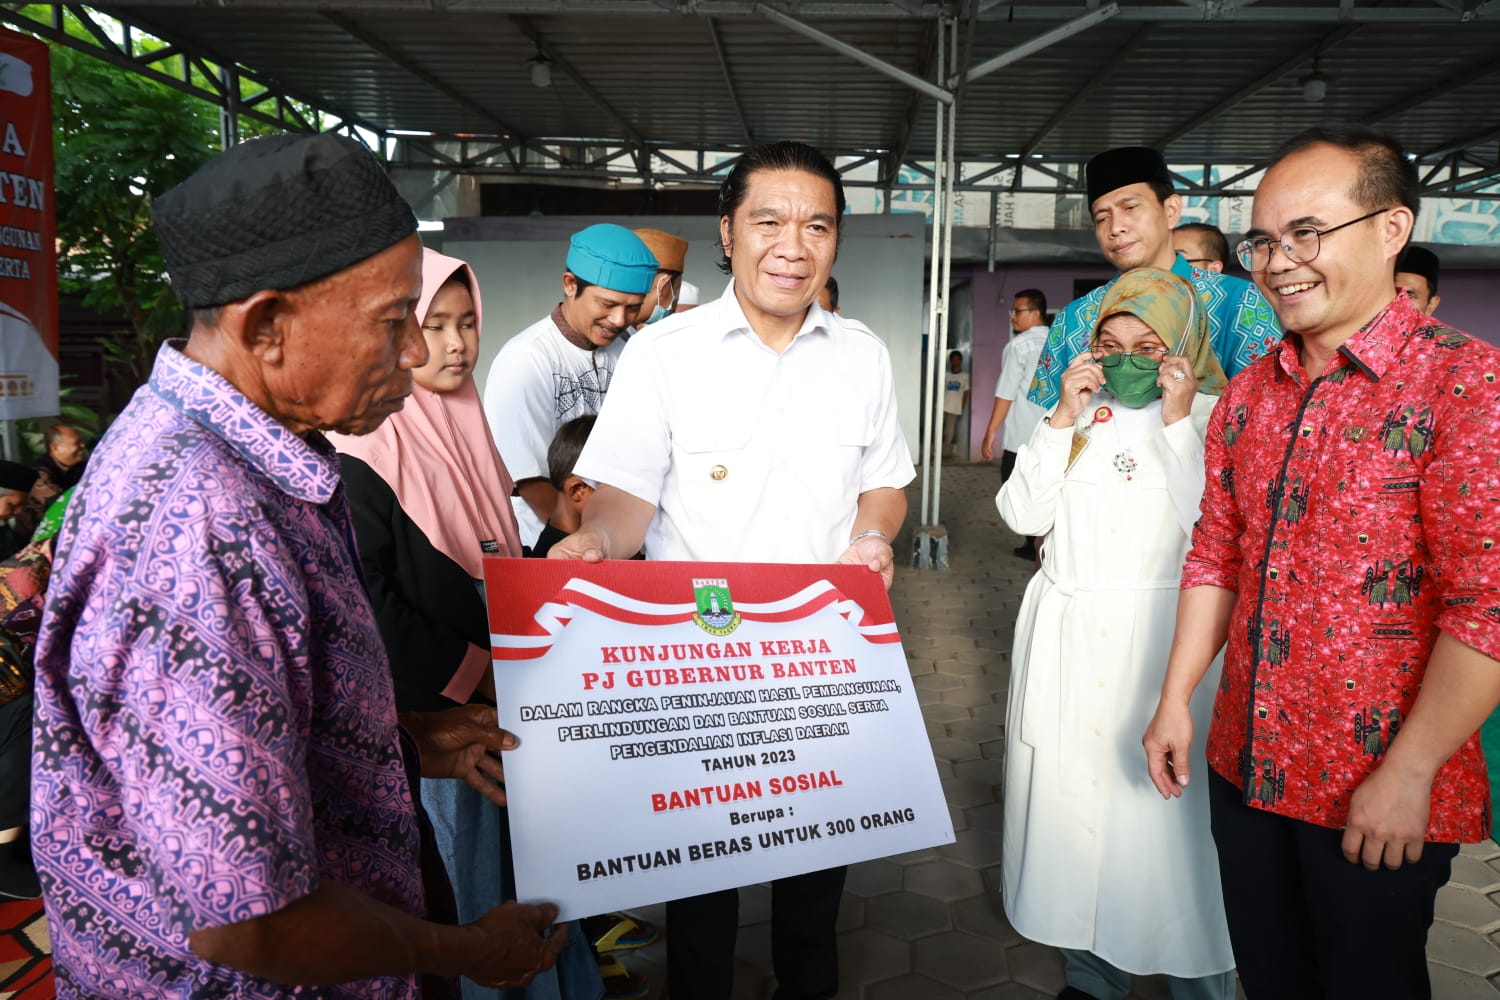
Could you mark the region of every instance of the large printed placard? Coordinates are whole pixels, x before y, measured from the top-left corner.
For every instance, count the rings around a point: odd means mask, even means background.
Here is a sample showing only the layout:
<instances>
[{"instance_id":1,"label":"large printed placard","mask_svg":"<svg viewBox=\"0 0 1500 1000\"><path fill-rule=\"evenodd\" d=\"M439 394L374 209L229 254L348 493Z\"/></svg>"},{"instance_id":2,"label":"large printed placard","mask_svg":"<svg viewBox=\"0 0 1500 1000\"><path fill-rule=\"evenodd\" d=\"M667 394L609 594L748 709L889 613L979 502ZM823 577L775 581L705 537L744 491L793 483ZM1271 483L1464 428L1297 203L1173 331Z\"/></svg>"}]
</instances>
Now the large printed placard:
<instances>
[{"instance_id":1,"label":"large printed placard","mask_svg":"<svg viewBox=\"0 0 1500 1000\"><path fill-rule=\"evenodd\" d=\"M52 199L54 182L49 53L45 42L0 28L0 420L47 416L58 413L59 393L55 218Z\"/></svg>"},{"instance_id":2,"label":"large printed placard","mask_svg":"<svg viewBox=\"0 0 1500 1000\"><path fill-rule=\"evenodd\" d=\"M485 570L501 725L522 740L505 758L518 897L558 902L565 919L658 902L953 842L951 822L888 600L878 577L863 567L535 560L490 559Z\"/></svg>"}]
</instances>

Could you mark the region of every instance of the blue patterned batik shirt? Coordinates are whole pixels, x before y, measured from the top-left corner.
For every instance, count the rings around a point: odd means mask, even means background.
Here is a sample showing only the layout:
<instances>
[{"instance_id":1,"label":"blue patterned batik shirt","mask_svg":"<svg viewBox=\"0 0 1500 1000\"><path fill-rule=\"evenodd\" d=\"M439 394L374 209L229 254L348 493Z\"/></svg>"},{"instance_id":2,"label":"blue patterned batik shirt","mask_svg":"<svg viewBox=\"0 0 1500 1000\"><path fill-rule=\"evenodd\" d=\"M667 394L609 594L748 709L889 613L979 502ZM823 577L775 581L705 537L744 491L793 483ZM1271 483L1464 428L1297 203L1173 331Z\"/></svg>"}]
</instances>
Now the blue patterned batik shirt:
<instances>
[{"instance_id":1,"label":"blue patterned batik shirt","mask_svg":"<svg viewBox=\"0 0 1500 1000\"><path fill-rule=\"evenodd\" d=\"M149 384L138 391L94 455L67 513L36 656L36 718L31 823L61 997L418 997L416 977L390 977L323 988L289 987L202 961L190 949L188 932L250 920L279 910L331 879L412 914L424 914L418 822L401 756L389 666L351 547L350 524L335 453L320 436L297 437L212 371L167 344L159 353Z\"/></svg>"},{"instance_id":2,"label":"blue patterned batik shirt","mask_svg":"<svg viewBox=\"0 0 1500 1000\"><path fill-rule=\"evenodd\" d=\"M1208 312L1212 347L1230 379L1257 358L1268 353L1282 339L1282 331L1272 309L1253 283L1237 277L1195 269L1180 255L1176 256L1171 271L1193 284ZM1049 411L1058 403L1061 373L1075 357L1087 349L1104 295L1115 279L1064 306L1053 321L1035 369L1027 399Z\"/></svg>"}]
</instances>

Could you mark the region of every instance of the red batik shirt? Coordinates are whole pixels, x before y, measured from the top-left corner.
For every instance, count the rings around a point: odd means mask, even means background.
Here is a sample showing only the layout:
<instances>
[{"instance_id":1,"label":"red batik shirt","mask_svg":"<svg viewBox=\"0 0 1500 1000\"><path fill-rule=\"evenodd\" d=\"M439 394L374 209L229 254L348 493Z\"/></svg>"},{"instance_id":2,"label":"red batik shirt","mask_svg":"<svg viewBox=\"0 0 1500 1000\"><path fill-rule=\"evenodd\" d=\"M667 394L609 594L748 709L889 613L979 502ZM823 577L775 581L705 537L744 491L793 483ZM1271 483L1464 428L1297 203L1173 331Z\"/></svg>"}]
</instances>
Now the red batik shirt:
<instances>
[{"instance_id":1,"label":"red batik shirt","mask_svg":"<svg viewBox=\"0 0 1500 1000\"><path fill-rule=\"evenodd\" d=\"M1292 338L1234 378L1213 412L1206 439L1206 493L1181 582L1184 588L1207 585L1236 590L1223 672L1206 745L1212 768L1242 788L1246 804L1329 828L1345 826L1353 790L1378 766L1415 700L1439 629L1494 659L1500 654L1500 443L1500 351L1421 315L1403 294L1342 347L1319 378L1309 381ZM1479 842L1490 832L1489 784L1477 733L1439 770L1433 783L1428 841Z\"/></svg>"}]
</instances>

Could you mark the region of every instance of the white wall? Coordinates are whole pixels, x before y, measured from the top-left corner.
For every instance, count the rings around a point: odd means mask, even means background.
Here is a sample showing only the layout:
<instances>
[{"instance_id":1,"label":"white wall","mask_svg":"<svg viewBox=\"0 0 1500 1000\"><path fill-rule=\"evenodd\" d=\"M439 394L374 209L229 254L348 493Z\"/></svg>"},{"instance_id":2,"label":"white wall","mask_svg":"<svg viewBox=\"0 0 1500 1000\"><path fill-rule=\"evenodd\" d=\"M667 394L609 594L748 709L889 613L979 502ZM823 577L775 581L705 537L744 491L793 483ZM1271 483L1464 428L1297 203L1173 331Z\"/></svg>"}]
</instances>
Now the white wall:
<instances>
[{"instance_id":1,"label":"white wall","mask_svg":"<svg viewBox=\"0 0 1500 1000\"><path fill-rule=\"evenodd\" d=\"M484 323L477 374L482 387L494 357L509 338L548 313L562 299L561 278L570 234L599 221L616 221L634 228L657 228L690 241L684 277L701 288L701 302L721 295L729 278L718 270L717 221L711 218L647 217L612 219L549 216L447 219L441 241L429 240L430 245L468 262L477 274L482 292ZM841 313L865 323L883 339L891 351L901 423L914 458L918 452L921 340L924 310L924 219L917 214L845 216L841 223L843 238L833 273L839 283Z\"/></svg>"}]
</instances>

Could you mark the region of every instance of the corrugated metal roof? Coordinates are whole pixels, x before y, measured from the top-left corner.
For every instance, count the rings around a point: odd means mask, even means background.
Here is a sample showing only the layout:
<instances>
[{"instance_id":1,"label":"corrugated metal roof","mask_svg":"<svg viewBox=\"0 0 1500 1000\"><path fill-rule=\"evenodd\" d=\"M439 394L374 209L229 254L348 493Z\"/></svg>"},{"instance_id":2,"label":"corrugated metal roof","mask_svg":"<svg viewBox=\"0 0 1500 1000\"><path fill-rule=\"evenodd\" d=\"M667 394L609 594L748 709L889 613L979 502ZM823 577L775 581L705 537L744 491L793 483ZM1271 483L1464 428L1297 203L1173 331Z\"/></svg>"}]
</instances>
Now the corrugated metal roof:
<instances>
[{"instance_id":1,"label":"corrugated metal roof","mask_svg":"<svg viewBox=\"0 0 1500 1000\"><path fill-rule=\"evenodd\" d=\"M834 153L899 149L909 138L908 157L931 157L934 146L934 103L900 82L757 14L754 4L707 1L659 4L638 0L505 4L498 0L339 2L182 2L114 4L110 9L272 78L289 91L389 129L625 140L635 135L692 148L745 144L737 102L755 141L798 137ZM1029 150L1049 159L1078 159L1114 145L1171 140L1166 152L1174 162L1254 163L1294 131L1323 119L1380 123L1419 153L1500 127L1500 0L1320 4L1291 0L1180 0L1176 6L1122 5L1118 15L965 86L959 111L957 151L963 158L997 158ZM929 79L939 8L929 4L826 0L778 9L901 70ZM1024 7L986 6L976 24L961 17L958 33L976 65L1092 9L1050 0ZM1329 89L1321 104L1304 102L1299 79L1313 70L1314 52ZM554 60L551 87L532 86L529 62L539 49ZM725 63L714 49L718 31Z\"/></svg>"}]
</instances>

